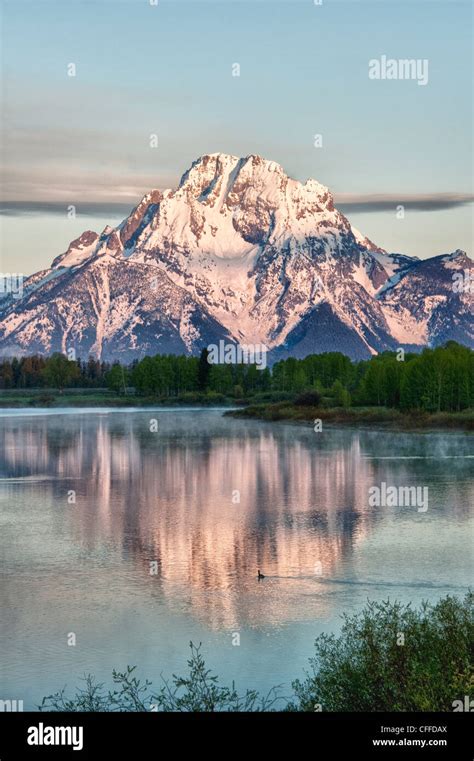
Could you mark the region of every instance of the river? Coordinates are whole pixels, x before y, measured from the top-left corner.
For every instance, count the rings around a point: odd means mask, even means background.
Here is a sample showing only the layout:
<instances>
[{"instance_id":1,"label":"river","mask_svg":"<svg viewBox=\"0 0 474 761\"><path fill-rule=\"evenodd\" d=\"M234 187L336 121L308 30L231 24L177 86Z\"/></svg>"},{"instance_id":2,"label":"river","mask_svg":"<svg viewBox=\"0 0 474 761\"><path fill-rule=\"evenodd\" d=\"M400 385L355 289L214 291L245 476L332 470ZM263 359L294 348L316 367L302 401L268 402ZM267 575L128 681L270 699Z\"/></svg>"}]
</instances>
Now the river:
<instances>
[{"instance_id":1,"label":"river","mask_svg":"<svg viewBox=\"0 0 474 761\"><path fill-rule=\"evenodd\" d=\"M473 436L462 433L400 433L347 429L325 429L223 417L223 410L163 409L0 410L1 698L23 700L25 709L38 706L43 696L66 686L72 692L86 672L109 684L112 669L137 664L138 675L160 683L160 674L185 673L190 641L200 643L208 665L227 683L234 679L240 689L251 687L265 692L276 683L290 696L292 679L302 676L318 633L339 631L342 614L359 610L369 598L418 602L466 592L472 577ZM383 483L397 487L422 486L430 496L426 511L413 506L370 506L369 489ZM266 576L257 581L257 568Z\"/></svg>"}]
</instances>

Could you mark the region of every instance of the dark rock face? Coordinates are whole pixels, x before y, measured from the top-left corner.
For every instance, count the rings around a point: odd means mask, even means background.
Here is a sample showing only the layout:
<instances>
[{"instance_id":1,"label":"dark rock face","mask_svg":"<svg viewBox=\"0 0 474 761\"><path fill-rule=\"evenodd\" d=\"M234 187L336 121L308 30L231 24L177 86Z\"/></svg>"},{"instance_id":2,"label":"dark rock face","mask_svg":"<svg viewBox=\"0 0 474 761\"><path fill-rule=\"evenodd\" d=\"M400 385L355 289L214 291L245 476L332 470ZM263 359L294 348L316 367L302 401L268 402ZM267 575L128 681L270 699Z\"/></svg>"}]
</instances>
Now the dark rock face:
<instances>
[{"instance_id":1,"label":"dark rock face","mask_svg":"<svg viewBox=\"0 0 474 761\"><path fill-rule=\"evenodd\" d=\"M272 362L292 356L296 358L303 358L310 354L339 351L354 359L370 359L371 353L363 340L354 329L344 323L336 314L328 303L322 303L303 319L291 332L286 339L285 344L274 349L270 356Z\"/></svg>"}]
</instances>

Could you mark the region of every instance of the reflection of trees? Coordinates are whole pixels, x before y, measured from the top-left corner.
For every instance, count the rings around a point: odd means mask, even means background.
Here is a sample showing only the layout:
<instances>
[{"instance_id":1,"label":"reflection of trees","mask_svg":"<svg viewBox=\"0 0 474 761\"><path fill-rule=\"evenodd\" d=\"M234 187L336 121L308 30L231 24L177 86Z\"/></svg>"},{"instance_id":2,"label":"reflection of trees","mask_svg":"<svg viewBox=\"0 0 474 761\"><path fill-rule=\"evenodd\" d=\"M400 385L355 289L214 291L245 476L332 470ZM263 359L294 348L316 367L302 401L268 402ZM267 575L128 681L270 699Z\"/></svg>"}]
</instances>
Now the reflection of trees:
<instances>
[{"instance_id":1,"label":"reflection of trees","mask_svg":"<svg viewBox=\"0 0 474 761\"><path fill-rule=\"evenodd\" d=\"M439 471L439 460L373 460L399 450L411 454L428 452L430 437L417 437L399 442L382 434L331 431L321 439L308 429L229 421L214 415L162 415L155 413L88 415L3 420L0 432L3 446L0 463L3 474L47 474L52 480L43 485L58 500L64 500L67 489L77 491L77 505L70 516L72 534L86 549L110 542L121 550L123 557L137 565L142 583L149 583L152 593L162 592L172 604L179 599L195 612L216 626L251 619L265 618L281 622L287 619L292 603L291 578L308 583L308 596L315 593L315 565L321 563L324 578L335 576L342 561L349 559L355 545L384 514L368 508L368 488L381 480L407 484L415 471L423 483ZM254 579L257 567L262 567L269 578L288 579L288 585L279 586L277 595L267 583L264 596ZM159 417L159 433L149 433L149 418ZM158 575L149 576L149 561L158 563ZM240 503L232 503L233 491L240 491ZM453 483L444 483L447 499ZM438 439L431 436L431 452Z\"/></svg>"},{"instance_id":2,"label":"reflection of trees","mask_svg":"<svg viewBox=\"0 0 474 761\"><path fill-rule=\"evenodd\" d=\"M13 423L0 425L0 468L11 476L16 475L35 475L56 469L60 460L66 456L77 451L80 434L79 430L68 427L64 428L50 428L46 426L38 426L34 424L26 425L20 421Z\"/></svg>"},{"instance_id":3,"label":"reflection of trees","mask_svg":"<svg viewBox=\"0 0 474 761\"><path fill-rule=\"evenodd\" d=\"M48 449L48 452L51 457L59 457L64 454L64 452L77 447L80 434L76 431L68 429L64 430L56 430L52 431L48 430L46 433L46 441L45 443Z\"/></svg>"}]
</instances>

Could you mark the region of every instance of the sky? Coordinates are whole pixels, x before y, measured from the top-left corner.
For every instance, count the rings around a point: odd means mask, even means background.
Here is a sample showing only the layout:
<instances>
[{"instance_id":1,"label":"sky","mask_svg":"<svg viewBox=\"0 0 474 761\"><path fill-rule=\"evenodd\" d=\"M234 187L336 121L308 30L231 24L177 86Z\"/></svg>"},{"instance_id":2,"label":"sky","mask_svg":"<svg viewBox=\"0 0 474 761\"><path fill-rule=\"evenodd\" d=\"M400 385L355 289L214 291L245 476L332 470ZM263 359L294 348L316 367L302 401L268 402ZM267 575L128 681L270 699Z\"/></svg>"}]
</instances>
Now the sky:
<instances>
[{"instance_id":1,"label":"sky","mask_svg":"<svg viewBox=\"0 0 474 761\"><path fill-rule=\"evenodd\" d=\"M240 156L256 153L280 163L290 176L303 181L312 176L330 188L339 207L356 227L385 249L425 257L465 248L472 256L472 6L457 0L322 0L321 6L312 0L220 0L216 2L170 0L1 0L1 160L0 271L28 274L46 267L83 231L118 223L150 188L176 187L181 175L199 155L220 151ZM415 79L370 79L369 61L382 58L427 60L428 82L423 86Z\"/></svg>"}]
</instances>

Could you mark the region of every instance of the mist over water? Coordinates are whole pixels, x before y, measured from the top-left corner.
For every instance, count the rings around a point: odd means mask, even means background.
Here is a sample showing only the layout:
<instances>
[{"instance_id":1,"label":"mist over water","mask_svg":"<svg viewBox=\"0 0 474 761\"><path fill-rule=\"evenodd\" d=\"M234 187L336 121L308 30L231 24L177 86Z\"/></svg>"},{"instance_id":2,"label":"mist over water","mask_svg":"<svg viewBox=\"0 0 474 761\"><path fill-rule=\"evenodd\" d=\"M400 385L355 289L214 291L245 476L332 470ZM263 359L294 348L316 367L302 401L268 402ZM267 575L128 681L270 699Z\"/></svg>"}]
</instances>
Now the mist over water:
<instances>
[{"instance_id":1,"label":"mist over water","mask_svg":"<svg viewBox=\"0 0 474 761\"><path fill-rule=\"evenodd\" d=\"M289 695L291 680L303 672L317 633L339 630L341 613L360 609L368 598L419 602L449 594L465 594L472 577L472 512L474 496L472 435L452 433L404 434L385 432L324 429L228 419L218 410L102 410L86 411L4 412L0 415L0 556L2 583L0 592L1 696L25 700L25 708L33 708L44 696L68 684L72 690L87 671L108 683L112 669L136 663L139 675L154 679L185 671L188 641L202 642L205 659L227 682L235 677L237 685L265 690L279 683ZM429 487L429 509L423 514L414 507L369 507L368 488L381 484ZM67 636L76 633L76 647L67 646ZM158 432L150 433L150 419L158 420ZM240 632L240 646L232 646L233 633ZM267 577L260 583L255 578L259 567Z\"/></svg>"}]
</instances>

